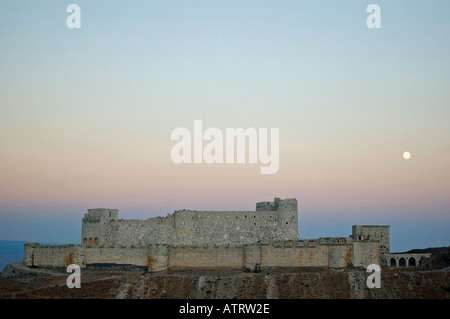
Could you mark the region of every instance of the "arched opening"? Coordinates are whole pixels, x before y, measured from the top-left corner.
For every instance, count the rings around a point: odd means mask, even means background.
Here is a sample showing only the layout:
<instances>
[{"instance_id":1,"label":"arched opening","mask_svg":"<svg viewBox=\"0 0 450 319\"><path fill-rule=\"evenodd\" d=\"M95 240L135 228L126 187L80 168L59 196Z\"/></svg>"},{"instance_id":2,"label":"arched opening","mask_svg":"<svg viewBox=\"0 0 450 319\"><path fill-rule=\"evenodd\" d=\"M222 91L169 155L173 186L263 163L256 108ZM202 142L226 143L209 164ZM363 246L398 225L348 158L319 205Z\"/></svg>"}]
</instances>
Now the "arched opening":
<instances>
[{"instance_id":1,"label":"arched opening","mask_svg":"<svg viewBox=\"0 0 450 319\"><path fill-rule=\"evenodd\" d=\"M399 259L399 266L402 267L406 267L406 259L402 257L402 258Z\"/></svg>"},{"instance_id":2,"label":"arched opening","mask_svg":"<svg viewBox=\"0 0 450 319\"><path fill-rule=\"evenodd\" d=\"M409 261L409 266L415 267L416 265L416 261L414 257L410 257L412 258L409 258L408 263Z\"/></svg>"},{"instance_id":3,"label":"arched opening","mask_svg":"<svg viewBox=\"0 0 450 319\"><path fill-rule=\"evenodd\" d=\"M83 240L83 244L87 244L88 242L87 238L84 238Z\"/></svg>"},{"instance_id":4,"label":"arched opening","mask_svg":"<svg viewBox=\"0 0 450 319\"><path fill-rule=\"evenodd\" d=\"M89 238L89 245L92 245L93 243L93 239L91 238Z\"/></svg>"},{"instance_id":5,"label":"arched opening","mask_svg":"<svg viewBox=\"0 0 450 319\"><path fill-rule=\"evenodd\" d=\"M397 266L396 259L395 258L391 258L390 261L390 266L392 267L396 267Z\"/></svg>"},{"instance_id":6,"label":"arched opening","mask_svg":"<svg viewBox=\"0 0 450 319\"><path fill-rule=\"evenodd\" d=\"M97 238L96 237L94 241L97 246L99 243L99 239Z\"/></svg>"}]
</instances>

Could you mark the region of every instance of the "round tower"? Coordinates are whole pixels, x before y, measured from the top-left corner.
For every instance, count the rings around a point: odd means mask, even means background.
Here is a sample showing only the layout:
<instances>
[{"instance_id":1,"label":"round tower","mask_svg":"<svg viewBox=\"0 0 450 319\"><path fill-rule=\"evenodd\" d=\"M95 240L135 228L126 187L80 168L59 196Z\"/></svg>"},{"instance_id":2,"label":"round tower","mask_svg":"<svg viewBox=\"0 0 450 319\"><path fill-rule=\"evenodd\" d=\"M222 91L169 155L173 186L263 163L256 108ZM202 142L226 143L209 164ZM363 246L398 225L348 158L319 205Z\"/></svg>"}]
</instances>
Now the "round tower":
<instances>
[{"instance_id":1,"label":"round tower","mask_svg":"<svg viewBox=\"0 0 450 319\"><path fill-rule=\"evenodd\" d=\"M299 240L298 231L298 204L296 199L294 198L285 199L275 198L275 205L277 209L278 215L278 224L280 229L283 233L286 240Z\"/></svg>"}]
</instances>

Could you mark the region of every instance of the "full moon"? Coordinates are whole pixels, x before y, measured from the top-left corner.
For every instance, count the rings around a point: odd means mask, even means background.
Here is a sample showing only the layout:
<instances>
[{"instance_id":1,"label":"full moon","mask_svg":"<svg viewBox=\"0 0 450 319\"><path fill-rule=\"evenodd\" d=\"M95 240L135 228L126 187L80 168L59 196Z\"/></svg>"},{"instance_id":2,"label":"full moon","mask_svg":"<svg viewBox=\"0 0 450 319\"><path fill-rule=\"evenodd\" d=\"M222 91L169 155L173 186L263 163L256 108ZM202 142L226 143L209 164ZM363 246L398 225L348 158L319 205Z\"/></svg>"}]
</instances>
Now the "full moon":
<instances>
[{"instance_id":1,"label":"full moon","mask_svg":"<svg viewBox=\"0 0 450 319\"><path fill-rule=\"evenodd\" d=\"M409 152L404 152L403 154L403 158L406 160L410 159L411 155Z\"/></svg>"}]
</instances>

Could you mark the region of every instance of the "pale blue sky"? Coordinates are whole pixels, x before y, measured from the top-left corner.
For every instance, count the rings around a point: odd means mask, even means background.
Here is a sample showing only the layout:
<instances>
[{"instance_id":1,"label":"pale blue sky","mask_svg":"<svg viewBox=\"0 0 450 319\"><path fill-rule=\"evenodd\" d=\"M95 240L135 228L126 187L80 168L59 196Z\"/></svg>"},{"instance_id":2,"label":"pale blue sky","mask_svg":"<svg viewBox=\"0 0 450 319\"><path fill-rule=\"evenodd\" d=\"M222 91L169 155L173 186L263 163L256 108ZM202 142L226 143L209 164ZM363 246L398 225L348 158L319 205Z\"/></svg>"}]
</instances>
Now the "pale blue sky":
<instances>
[{"instance_id":1,"label":"pale blue sky","mask_svg":"<svg viewBox=\"0 0 450 319\"><path fill-rule=\"evenodd\" d=\"M450 245L450 166L450 18L450 1L197 1L3 1L0 9L0 239L79 242L82 215L89 207L119 207L122 218L143 218L170 213L177 208L210 209L254 209L254 202L269 200L276 196L297 197L300 205L300 236L305 237L348 235L353 224L390 224L393 250ZM259 176L259 166L174 166L170 159L170 132L177 127L192 128L194 119L202 119L204 127L280 127L280 172L273 176ZM72 2L81 6L81 30L68 29L66 8ZM381 6L381 29L368 29L366 6L375 2ZM411 151L411 161L402 160L401 153ZM58 219L46 226L52 217Z\"/></svg>"}]
</instances>

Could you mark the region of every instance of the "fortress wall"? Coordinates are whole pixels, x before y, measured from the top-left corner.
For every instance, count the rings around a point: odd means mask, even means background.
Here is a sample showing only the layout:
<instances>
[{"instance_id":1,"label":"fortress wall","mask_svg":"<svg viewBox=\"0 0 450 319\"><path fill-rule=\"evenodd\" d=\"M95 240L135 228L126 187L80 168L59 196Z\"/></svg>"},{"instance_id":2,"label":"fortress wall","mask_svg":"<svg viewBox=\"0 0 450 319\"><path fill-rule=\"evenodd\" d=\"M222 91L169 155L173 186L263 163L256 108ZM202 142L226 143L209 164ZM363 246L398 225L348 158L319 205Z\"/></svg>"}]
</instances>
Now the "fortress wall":
<instances>
[{"instance_id":1,"label":"fortress wall","mask_svg":"<svg viewBox=\"0 0 450 319\"><path fill-rule=\"evenodd\" d=\"M105 239L105 245L108 246L123 246L121 245L130 246L132 245L137 246L144 246L157 243L166 244L175 242L175 235L172 215L168 215L166 218L160 217L151 218L146 220L127 220L111 221L107 228L107 235Z\"/></svg>"},{"instance_id":2,"label":"fortress wall","mask_svg":"<svg viewBox=\"0 0 450 319\"><path fill-rule=\"evenodd\" d=\"M261 245L261 264L264 266L306 267L315 266L326 266L340 268L345 267L352 262L353 254L353 246L347 243L341 244L319 244L319 240L312 240L308 241L289 241L278 243L274 243L274 245Z\"/></svg>"},{"instance_id":3,"label":"fortress wall","mask_svg":"<svg viewBox=\"0 0 450 319\"><path fill-rule=\"evenodd\" d=\"M329 257L328 246L324 245L319 245L308 247L297 247L296 245L288 246L284 246L280 245L276 246L266 245L261 245L261 265L272 267L278 266L285 267L320 266L329 266Z\"/></svg>"},{"instance_id":4,"label":"fortress wall","mask_svg":"<svg viewBox=\"0 0 450 319\"><path fill-rule=\"evenodd\" d=\"M340 268L345 267L352 262L353 254L353 246L350 244L343 244L339 245L333 244L317 244L313 245L307 243L305 246L300 246L294 241L289 242L280 242L273 245L247 245L240 247L232 247L210 245L200 246L177 246L169 248L168 261L168 267L177 269L184 268L218 268L222 267L237 268L241 268L244 266L252 270L257 262L263 267L305 267L326 266Z\"/></svg>"},{"instance_id":5,"label":"fortress wall","mask_svg":"<svg viewBox=\"0 0 450 319\"><path fill-rule=\"evenodd\" d=\"M254 270L256 264L262 265L261 264L261 246L259 245L247 245L243 247L244 255L244 267L250 270Z\"/></svg>"},{"instance_id":6,"label":"fortress wall","mask_svg":"<svg viewBox=\"0 0 450 319\"><path fill-rule=\"evenodd\" d=\"M33 259L34 249L37 245L38 244L25 243L24 245L24 249L23 264L26 266L32 266L33 264Z\"/></svg>"},{"instance_id":7,"label":"fortress wall","mask_svg":"<svg viewBox=\"0 0 450 319\"><path fill-rule=\"evenodd\" d=\"M86 257L85 255L86 264L130 264L140 266L147 266L148 262L147 257L147 247L137 247L133 248L127 247L86 247Z\"/></svg>"},{"instance_id":8,"label":"fortress wall","mask_svg":"<svg viewBox=\"0 0 450 319\"><path fill-rule=\"evenodd\" d=\"M353 245L349 244L341 245L336 245L330 244L332 245L328 245L329 255L329 266L335 268L343 268L348 266L349 264L353 264Z\"/></svg>"},{"instance_id":9,"label":"fortress wall","mask_svg":"<svg viewBox=\"0 0 450 319\"><path fill-rule=\"evenodd\" d=\"M166 245L150 245L148 248L148 271L158 271L167 270L169 262L168 263L169 257L169 247Z\"/></svg>"},{"instance_id":10,"label":"fortress wall","mask_svg":"<svg viewBox=\"0 0 450 319\"><path fill-rule=\"evenodd\" d=\"M371 264L376 264L381 265L380 254L380 249L378 241L355 241L353 244L353 266L362 266L366 268Z\"/></svg>"},{"instance_id":11,"label":"fortress wall","mask_svg":"<svg viewBox=\"0 0 450 319\"><path fill-rule=\"evenodd\" d=\"M39 266L62 267L66 267L71 264L77 264L81 267L85 267L85 248L81 245L49 245L29 244L25 244L24 247L25 254L24 255L24 264L27 266Z\"/></svg>"},{"instance_id":12,"label":"fortress wall","mask_svg":"<svg viewBox=\"0 0 450 319\"><path fill-rule=\"evenodd\" d=\"M169 250L168 267L172 269L191 268L233 268L240 269L243 267L244 259L243 247L229 247L223 246L215 247L213 244L208 246L201 246L197 247L193 246L185 246L187 247L180 246L170 247Z\"/></svg>"},{"instance_id":13,"label":"fortress wall","mask_svg":"<svg viewBox=\"0 0 450 319\"><path fill-rule=\"evenodd\" d=\"M282 234L278 226L278 213L275 211L195 211L177 211L174 213L176 234L178 243L194 244L225 243L233 243L246 244L253 243L259 240L267 240L275 238L281 238Z\"/></svg>"},{"instance_id":14,"label":"fortress wall","mask_svg":"<svg viewBox=\"0 0 450 319\"><path fill-rule=\"evenodd\" d=\"M307 241L296 241L274 242L272 244L235 246L221 245L199 245L185 246L151 245L144 247L103 247L76 245L59 246L55 245L41 246L37 244L25 244L24 264L28 266L45 266L64 267L74 263L83 267L87 264L131 264L139 266L148 266L148 271L160 271L169 268L175 269L192 268L231 268L240 269L244 266L252 270L257 263L264 267L299 267L324 266L340 268L345 267L349 264L366 267L373 263L379 264L379 243L375 241L356 241L351 244L320 244L318 239Z\"/></svg>"}]
</instances>

